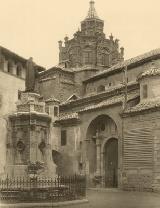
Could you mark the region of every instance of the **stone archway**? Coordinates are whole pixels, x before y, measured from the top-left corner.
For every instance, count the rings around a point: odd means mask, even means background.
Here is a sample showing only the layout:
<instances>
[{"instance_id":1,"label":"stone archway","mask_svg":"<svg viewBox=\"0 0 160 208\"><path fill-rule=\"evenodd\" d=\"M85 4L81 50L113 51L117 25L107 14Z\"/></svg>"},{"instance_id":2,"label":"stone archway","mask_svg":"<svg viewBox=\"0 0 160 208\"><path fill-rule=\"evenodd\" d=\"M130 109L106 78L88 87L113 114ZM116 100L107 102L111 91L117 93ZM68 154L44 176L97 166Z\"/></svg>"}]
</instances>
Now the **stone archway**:
<instances>
[{"instance_id":1,"label":"stone archway","mask_svg":"<svg viewBox=\"0 0 160 208\"><path fill-rule=\"evenodd\" d=\"M104 148L104 154L103 158L104 168L104 183L105 187L112 188L114 188L118 186L118 139L114 138L111 138L105 143Z\"/></svg>"},{"instance_id":2,"label":"stone archway","mask_svg":"<svg viewBox=\"0 0 160 208\"><path fill-rule=\"evenodd\" d=\"M104 158L104 142L106 142L106 138L118 138L118 133L117 126L115 122L112 118L107 115L98 115L95 119L94 118L91 122L87 130L87 134L86 136L87 140L86 149L86 156L87 170L90 180L90 184L93 185L92 181L93 182L96 181L96 185L104 185L105 171Z\"/></svg>"}]
</instances>

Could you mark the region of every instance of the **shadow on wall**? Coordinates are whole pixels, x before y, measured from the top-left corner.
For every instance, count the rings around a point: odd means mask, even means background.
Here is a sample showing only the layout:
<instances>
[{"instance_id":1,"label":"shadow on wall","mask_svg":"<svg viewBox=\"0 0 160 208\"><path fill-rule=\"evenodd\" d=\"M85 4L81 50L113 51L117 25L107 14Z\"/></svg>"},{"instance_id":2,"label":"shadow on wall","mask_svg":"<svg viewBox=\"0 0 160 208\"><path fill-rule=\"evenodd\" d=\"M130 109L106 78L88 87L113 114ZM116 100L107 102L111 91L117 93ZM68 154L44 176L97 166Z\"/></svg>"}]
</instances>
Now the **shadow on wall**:
<instances>
[{"instance_id":1,"label":"shadow on wall","mask_svg":"<svg viewBox=\"0 0 160 208\"><path fill-rule=\"evenodd\" d=\"M7 151L6 147L7 131L7 123L5 119L4 118L0 118L0 176L3 176L4 174L4 169L6 161L6 151Z\"/></svg>"},{"instance_id":2,"label":"shadow on wall","mask_svg":"<svg viewBox=\"0 0 160 208\"><path fill-rule=\"evenodd\" d=\"M72 159L68 154L64 153L63 154L57 151L53 150L52 151L52 156L53 160L57 167L56 170L56 174L64 176L66 176L74 174L73 169Z\"/></svg>"}]
</instances>

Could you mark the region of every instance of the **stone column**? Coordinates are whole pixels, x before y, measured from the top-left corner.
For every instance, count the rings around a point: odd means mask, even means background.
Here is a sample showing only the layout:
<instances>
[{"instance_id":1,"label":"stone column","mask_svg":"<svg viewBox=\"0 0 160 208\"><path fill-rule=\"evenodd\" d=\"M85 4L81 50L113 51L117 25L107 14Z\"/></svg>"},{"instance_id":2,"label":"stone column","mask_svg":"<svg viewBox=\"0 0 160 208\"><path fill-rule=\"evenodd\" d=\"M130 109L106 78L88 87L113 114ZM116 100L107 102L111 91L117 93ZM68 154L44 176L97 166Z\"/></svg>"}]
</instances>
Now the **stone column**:
<instances>
[{"instance_id":1,"label":"stone column","mask_svg":"<svg viewBox=\"0 0 160 208\"><path fill-rule=\"evenodd\" d=\"M97 176L101 176L101 145L100 140L97 136L96 141L96 156L97 162L96 160L97 164L96 169L96 174Z\"/></svg>"},{"instance_id":2,"label":"stone column","mask_svg":"<svg viewBox=\"0 0 160 208\"><path fill-rule=\"evenodd\" d=\"M35 127L36 126L32 125L29 127L30 141L30 161L32 162L36 162L37 160L37 147L36 134Z\"/></svg>"},{"instance_id":3,"label":"stone column","mask_svg":"<svg viewBox=\"0 0 160 208\"><path fill-rule=\"evenodd\" d=\"M84 170L86 175L89 175L89 162L88 153L88 149L90 141L89 137L88 139L87 137L84 142L85 142L84 145L84 151L85 153L84 158L85 166L85 170Z\"/></svg>"},{"instance_id":4,"label":"stone column","mask_svg":"<svg viewBox=\"0 0 160 208\"><path fill-rule=\"evenodd\" d=\"M103 157L105 157L105 153L102 148L102 145L101 148L101 175L102 179L101 184L102 182L102 187L105 187L105 166L104 162L105 158Z\"/></svg>"}]
</instances>

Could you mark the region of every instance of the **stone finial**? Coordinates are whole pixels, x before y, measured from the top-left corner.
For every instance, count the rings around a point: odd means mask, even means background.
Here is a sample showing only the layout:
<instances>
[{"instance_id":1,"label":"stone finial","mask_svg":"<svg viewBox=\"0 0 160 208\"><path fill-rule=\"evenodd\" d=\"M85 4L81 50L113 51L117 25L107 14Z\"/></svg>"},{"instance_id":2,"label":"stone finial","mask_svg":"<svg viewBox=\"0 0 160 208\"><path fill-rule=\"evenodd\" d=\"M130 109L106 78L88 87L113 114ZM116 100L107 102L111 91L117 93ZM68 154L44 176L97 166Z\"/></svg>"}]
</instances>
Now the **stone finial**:
<instances>
[{"instance_id":1,"label":"stone finial","mask_svg":"<svg viewBox=\"0 0 160 208\"><path fill-rule=\"evenodd\" d=\"M123 58L124 54L124 47L121 47L120 50L121 55Z\"/></svg>"},{"instance_id":2,"label":"stone finial","mask_svg":"<svg viewBox=\"0 0 160 208\"><path fill-rule=\"evenodd\" d=\"M114 38L111 32L111 35L109 37L111 41L113 41L113 37Z\"/></svg>"},{"instance_id":3,"label":"stone finial","mask_svg":"<svg viewBox=\"0 0 160 208\"><path fill-rule=\"evenodd\" d=\"M119 47L119 39L115 39L115 45L118 50Z\"/></svg>"},{"instance_id":4,"label":"stone finial","mask_svg":"<svg viewBox=\"0 0 160 208\"><path fill-rule=\"evenodd\" d=\"M69 39L67 35L66 35L64 39L66 43Z\"/></svg>"},{"instance_id":5,"label":"stone finial","mask_svg":"<svg viewBox=\"0 0 160 208\"><path fill-rule=\"evenodd\" d=\"M115 44L118 44L119 43L119 39L115 39Z\"/></svg>"},{"instance_id":6,"label":"stone finial","mask_svg":"<svg viewBox=\"0 0 160 208\"><path fill-rule=\"evenodd\" d=\"M30 57L28 60L28 62L33 62L33 57Z\"/></svg>"},{"instance_id":7,"label":"stone finial","mask_svg":"<svg viewBox=\"0 0 160 208\"><path fill-rule=\"evenodd\" d=\"M62 48L62 43L64 43L60 40L59 42L58 40L59 48Z\"/></svg>"}]
</instances>

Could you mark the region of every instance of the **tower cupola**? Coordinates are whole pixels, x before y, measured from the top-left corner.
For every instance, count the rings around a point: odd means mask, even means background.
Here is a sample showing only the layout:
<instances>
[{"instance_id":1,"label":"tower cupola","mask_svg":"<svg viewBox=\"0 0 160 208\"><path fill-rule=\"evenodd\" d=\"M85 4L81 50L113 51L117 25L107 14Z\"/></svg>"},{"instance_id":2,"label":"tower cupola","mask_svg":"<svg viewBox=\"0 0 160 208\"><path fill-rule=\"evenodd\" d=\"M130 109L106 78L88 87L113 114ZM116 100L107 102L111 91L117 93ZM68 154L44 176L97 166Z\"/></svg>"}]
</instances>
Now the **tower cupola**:
<instances>
[{"instance_id":1,"label":"tower cupola","mask_svg":"<svg viewBox=\"0 0 160 208\"><path fill-rule=\"evenodd\" d=\"M92 0L90 2L90 6L87 17L86 18L86 19L90 18L94 18L99 19L99 18L97 14L96 10L94 6L95 2Z\"/></svg>"},{"instance_id":2,"label":"tower cupola","mask_svg":"<svg viewBox=\"0 0 160 208\"><path fill-rule=\"evenodd\" d=\"M97 33L103 33L104 21L99 18L97 14L96 10L94 6L95 2L92 0L90 1L90 5L88 13L85 19L81 23L81 30L84 35L91 36L96 34Z\"/></svg>"}]
</instances>

